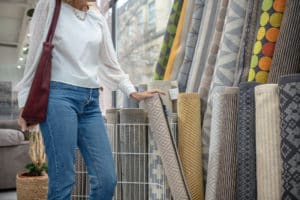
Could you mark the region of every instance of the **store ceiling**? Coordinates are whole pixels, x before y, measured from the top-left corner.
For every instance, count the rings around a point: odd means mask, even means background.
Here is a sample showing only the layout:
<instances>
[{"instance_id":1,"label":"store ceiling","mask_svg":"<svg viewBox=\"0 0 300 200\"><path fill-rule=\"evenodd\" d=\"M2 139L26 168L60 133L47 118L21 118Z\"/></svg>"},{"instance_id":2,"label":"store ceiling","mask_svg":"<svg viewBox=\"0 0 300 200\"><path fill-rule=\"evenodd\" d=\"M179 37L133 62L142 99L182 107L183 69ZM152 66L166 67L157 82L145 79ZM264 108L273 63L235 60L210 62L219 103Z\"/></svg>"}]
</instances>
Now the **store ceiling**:
<instances>
[{"instance_id":1,"label":"store ceiling","mask_svg":"<svg viewBox=\"0 0 300 200\"><path fill-rule=\"evenodd\" d=\"M27 10L31 8L35 5L36 0L0 0L0 46L17 47L22 44L22 42L26 33L26 31L28 24L28 18L26 14Z\"/></svg>"}]
</instances>

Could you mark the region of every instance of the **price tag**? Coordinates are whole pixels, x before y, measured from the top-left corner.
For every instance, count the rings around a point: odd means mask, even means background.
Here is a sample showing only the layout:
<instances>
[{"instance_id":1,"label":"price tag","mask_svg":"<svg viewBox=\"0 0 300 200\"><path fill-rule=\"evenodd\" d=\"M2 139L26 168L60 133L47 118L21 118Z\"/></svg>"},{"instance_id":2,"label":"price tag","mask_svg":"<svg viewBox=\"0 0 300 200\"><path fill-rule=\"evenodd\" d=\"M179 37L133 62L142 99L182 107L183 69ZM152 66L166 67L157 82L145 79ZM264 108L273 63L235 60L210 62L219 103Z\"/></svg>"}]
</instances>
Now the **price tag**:
<instances>
[{"instance_id":1,"label":"price tag","mask_svg":"<svg viewBox=\"0 0 300 200\"><path fill-rule=\"evenodd\" d=\"M171 88L173 89L169 89L169 93L171 101L172 100L177 100L179 92L179 89L177 88Z\"/></svg>"}]
</instances>

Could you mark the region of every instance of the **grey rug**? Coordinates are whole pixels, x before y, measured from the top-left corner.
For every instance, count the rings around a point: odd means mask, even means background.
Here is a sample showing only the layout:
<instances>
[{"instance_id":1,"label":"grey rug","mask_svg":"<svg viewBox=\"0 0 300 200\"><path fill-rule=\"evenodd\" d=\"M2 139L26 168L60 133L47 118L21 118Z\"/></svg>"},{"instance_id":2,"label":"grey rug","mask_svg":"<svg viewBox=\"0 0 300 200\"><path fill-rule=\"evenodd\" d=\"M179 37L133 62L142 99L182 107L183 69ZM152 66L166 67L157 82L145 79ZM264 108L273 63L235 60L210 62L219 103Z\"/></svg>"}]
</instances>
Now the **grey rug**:
<instances>
[{"instance_id":1,"label":"grey rug","mask_svg":"<svg viewBox=\"0 0 300 200\"><path fill-rule=\"evenodd\" d=\"M219 50L219 46L223 30L224 23L227 11L228 3L229 0L222 0L220 3L220 8L217 15L217 20L216 24L215 29L213 32L212 41L208 50L208 55L201 80L200 85L198 89L198 93L200 94L201 100L201 116L203 120L204 113L206 109L207 103L208 94L213 76L216 60L217 55Z\"/></svg>"},{"instance_id":2,"label":"grey rug","mask_svg":"<svg viewBox=\"0 0 300 200\"><path fill-rule=\"evenodd\" d=\"M293 200L300 199L300 169L299 165L300 161L300 114L299 110L300 100L300 74L296 74L294 75L287 75L280 78L279 85L280 116L281 142L282 173L282 192L281 199L288 199Z\"/></svg>"},{"instance_id":3,"label":"grey rug","mask_svg":"<svg viewBox=\"0 0 300 200\"><path fill-rule=\"evenodd\" d=\"M212 94L215 87L220 86L232 86L234 81L235 67L237 56L239 50L241 39L244 21L246 12L247 0L231 0L228 5L226 17L225 16L224 28L220 44L220 48L218 54L214 73L208 97L208 104L204 115L203 128L203 137L202 141L203 147L203 159L204 173L207 168L207 160L209 156L208 154L211 123L211 116L212 110L210 100L211 102L210 94Z\"/></svg>"},{"instance_id":4,"label":"grey rug","mask_svg":"<svg viewBox=\"0 0 300 200\"><path fill-rule=\"evenodd\" d=\"M268 80L269 83L278 83L280 76L290 74L296 73L300 73L300 33L300 17L299 13L300 9L300 0L286 0L286 7L284 12L279 36L277 41L269 75Z\"/></svg>"},{"instance_id":5,"label":"grey rug","mask_svg":"<svg viewBox=\"0 0 300 200\"><path fill-rule=\"evenodd\" d=\"M198 36L197 43L194 56L188 78L186 92L197 92L201 79L204 69L205 62L208 55L208 50L210 42L211 44L213 32L215 29L218 10L220 9L220 0L216 0L212 1L208 0L205 4L203 15Z\"/></svg>"},{"instance_id":6,"label":"grey rug","mask_svg":"<svg viewBox=\"0 0 300 200\"><path fill-rule=\"evenodd\" d=\"M209 179L207 184L206 195L206 199L217 200L223 199L230 200L236 200L236 167L237 169L236 160L236 140L237 122L238 100L238 96L239 88L235 87L224 87L223 91L217 96L214 96L216 101L214 105L216 105L215 112L212 114L218 114L218 116L213 116L216 127L213 126L214 134L214 139L217 141L212 141L213 145L210 149L213 154L212 159L209 157L210 168L208 168ZM214 171L210 172L211 168Z\"/></svg>"},{"instance_id":7,"label":"grey rug","mask_svg":"<svg viewBox=\"0 0 300 200\"><path fill-rule=\"evenodd\" d=\"M220 174L219 179L217 185L218 190L217 191L217 199L236 200L236 167L237 169L236 160L236 146L237 148L236 140L237 122L238 100L238 95L239 89L236 87L226 87L222 96L221 105L222 103L222 112L224 113L223 118L221 123L223 132L223 137L221 147L221 151L223 155L220 160L220 165L221 167L219 172Z\"/></svg>"},{"instance_id":8,"label":"grey rug","mask_svg":"<svg viewBox=\"0 0 300 200\"><path fill-rule=\"evenodd\" d=\"M208 200L214 200L216 199L217 191L218 190L217 185L219 178L219 174L221 166L220 164L220 160L222 155L221 148L223 135L222 128L222 124L223 114L222 110L223 106L221 102L222 99L221 96L225 88L223 87L217 87L213 95L212 106L212 119L211 123L215 125L211 127L211 141L209 147L209 158L208 163L207 180L205 194L205 199Z\"/></svg>"},{"instance_id":9,"label":"grey rug","mask_svg":"<svg viewBox=\"0 0 300 200\"><path fill-rule=\"evenodd\" d=\"M122 109L118 112L120 112L119 143L119 154L121 169L121 177L123 184L121 185L122 195L122 200L141 200L146 199L148 192L148 160L146 155L147 151L147 137L146 114L144 109Z\"/></svg>"},{"instance_id":10,"label":"grey rug","mask_svg":"<svg viewBox=\"0 0 300 200\"><path fill-rule=\"evenodd\" d=\"M180 91L184 92L186 88L188 77L191 65L194 57L194 53L197 42L198 36L199 31L203 13L204 5L205 0L195 0L195 5L193 11L191 23L189 30L189 32L187 38L185 50L185 55L183 61L183 63L180 68L179 73L177 78Z\"/></svg>"}]
</instances>

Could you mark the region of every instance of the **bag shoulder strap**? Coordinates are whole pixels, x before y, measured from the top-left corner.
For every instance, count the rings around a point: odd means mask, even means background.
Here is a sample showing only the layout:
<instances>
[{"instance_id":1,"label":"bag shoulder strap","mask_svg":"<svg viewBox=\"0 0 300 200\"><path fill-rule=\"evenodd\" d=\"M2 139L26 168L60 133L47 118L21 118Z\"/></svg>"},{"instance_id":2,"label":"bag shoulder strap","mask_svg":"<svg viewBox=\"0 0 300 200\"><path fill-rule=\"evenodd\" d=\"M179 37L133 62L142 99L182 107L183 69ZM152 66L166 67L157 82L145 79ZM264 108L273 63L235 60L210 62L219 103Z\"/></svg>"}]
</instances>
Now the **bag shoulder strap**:
<instances>
[{"instance_id":1,"label":"bag shoulder strap","mask_svg":"<svg viewBox=\"0 0 300 200\"><path fill-rule=\"evenodd\" d=\"M47 38L45 42L49 44L52 44L52 42L54 35L56 27L58 20L59 15L61 7L61 0L56 0L56 3L54 12L52 20L48 33Z\"/></svg>"}]
</instances>

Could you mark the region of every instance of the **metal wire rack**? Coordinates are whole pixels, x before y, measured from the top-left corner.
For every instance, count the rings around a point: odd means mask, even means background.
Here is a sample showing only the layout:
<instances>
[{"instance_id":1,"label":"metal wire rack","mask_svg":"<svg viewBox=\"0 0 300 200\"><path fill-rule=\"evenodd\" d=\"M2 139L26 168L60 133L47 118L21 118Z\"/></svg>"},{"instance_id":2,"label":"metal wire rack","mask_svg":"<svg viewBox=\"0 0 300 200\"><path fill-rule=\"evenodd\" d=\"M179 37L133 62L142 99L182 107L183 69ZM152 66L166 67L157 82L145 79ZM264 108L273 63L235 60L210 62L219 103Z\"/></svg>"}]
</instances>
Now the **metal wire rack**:
<instances>
[{"instance_id":1,"label":"metal wire rack","mask_svg":"<svg viewBox=\"0 0 300 200\"><path fill-rule=\"evenodd\" d=\"M107 131L110 141L112 149L118 181L113 200L171 200L172 198L163 168L161 160L159 155L148 124L142 124L106 124ZM72 196L72 200L84 200L88 199L89 191L90 190L87 172L82 158L78 149L77 151L76 160L76 184ZM170 126L173 134L177 139L177 123L171 123Z\"/></svg>"}]
</instances>

